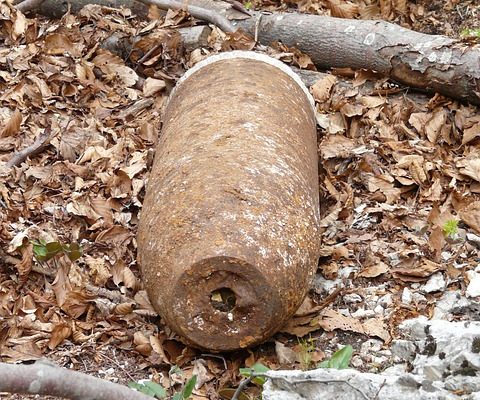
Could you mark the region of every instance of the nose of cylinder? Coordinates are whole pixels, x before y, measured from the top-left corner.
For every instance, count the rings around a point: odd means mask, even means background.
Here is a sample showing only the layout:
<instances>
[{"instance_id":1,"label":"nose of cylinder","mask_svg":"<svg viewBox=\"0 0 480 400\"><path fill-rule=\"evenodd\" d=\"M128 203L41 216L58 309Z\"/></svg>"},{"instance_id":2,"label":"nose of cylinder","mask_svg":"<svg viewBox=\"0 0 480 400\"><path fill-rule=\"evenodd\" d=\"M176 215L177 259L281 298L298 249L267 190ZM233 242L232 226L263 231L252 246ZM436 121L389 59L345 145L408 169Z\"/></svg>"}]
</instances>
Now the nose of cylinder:
<instances>
[{"instance_id":1,"label":"nose of cylinder","mask_svg":"<svg viewBox=\"0 0 480 400\"><path fill-rule=\"evenodd\" d=\"M254 345L264 340L278 329L279 322L282 318L277 314L282 308L279 302L279 297L272 282L267 282L265 278L256 267L243 260L232 257L219 256L202 260L194 264L181 275L172 296L176 300L169 315L165 315L167 322L179 335L184 337L194 346L215 351L227 351Z\"/></svg>"}]
</instances>

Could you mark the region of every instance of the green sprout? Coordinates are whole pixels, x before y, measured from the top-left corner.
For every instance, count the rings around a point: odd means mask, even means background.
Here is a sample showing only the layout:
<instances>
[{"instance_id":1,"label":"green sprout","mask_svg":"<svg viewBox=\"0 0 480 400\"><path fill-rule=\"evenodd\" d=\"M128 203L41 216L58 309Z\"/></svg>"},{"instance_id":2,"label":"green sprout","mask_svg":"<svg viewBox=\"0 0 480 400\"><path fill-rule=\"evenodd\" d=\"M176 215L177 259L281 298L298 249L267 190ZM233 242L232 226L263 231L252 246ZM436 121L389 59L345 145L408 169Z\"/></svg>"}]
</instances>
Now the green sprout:
<instances>
[{"instance_id":1,"label":"green sprout","mask_svg":"<svg viewBox=\"0 0 480 400\"><path fill-rule=\"evenodd\" d=\"M307 370L313 368L314 366L312 362L313 352L314 354L315 348L314 339L311 338L305 339L298 338L298 342L299 348L298 357L300 364L302 370Z\"/></svg>"},{"instance_id":2,"label":"green sprout","mask_svg":"<svg viewBox=\"0 0 480 400\"><path fill-rule=\"evenodd\" d=\"M443 232L446 237L450 237L452 238L456 236L458 232L458 221L454 219L448 219L444 224L442 228Z\"/></svg>"},{"instance_id":3,"label":"green sprout","mask_svg":"<svg viewBox=\"0 0 480 400\"><path fill-rule=\"evenodd\" d=\"M480 38L480 28L467 28L463 30L460 35L463 37L473 37Z\"/></svg>"}]
</instances>

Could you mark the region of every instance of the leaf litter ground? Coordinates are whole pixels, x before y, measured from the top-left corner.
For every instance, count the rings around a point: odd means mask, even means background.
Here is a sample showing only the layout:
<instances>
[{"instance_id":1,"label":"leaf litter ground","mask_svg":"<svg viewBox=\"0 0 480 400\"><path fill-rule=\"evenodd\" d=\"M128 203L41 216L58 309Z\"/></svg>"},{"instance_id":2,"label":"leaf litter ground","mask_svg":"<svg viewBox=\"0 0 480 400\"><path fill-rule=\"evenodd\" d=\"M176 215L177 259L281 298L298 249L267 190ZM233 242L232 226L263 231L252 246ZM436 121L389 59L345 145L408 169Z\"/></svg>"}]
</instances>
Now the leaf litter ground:
<instances>
[{"instance_id":1,"label":"leaf litter ground","mask_svg":"<svg viewBox=\"0 0 480 400\"><path fill-rule=\"evenodd\" d=\"M241 379L239 368L260 362L272 368L312 368L345 344L354 347L353 367L367 371L380 371L389 364L388 344L397 334L397 326L405 319L422 314L430 317L441 292L454 291L463 294L479 262L480 230L480 116L479 109L438 96L428 97L398 87L388 80L365 71L336 70L310 87L318 107L322 226L324 247L317 277L307 300L291 321L272 340L253 349L227 354L206 354L184 346L161 322L151 307L142 288L136 261L136 229L161 118L161 108L172 86L185 70L211 53L230 48L254 48L305 69L313 66L306 55L287 48L266 49L243 37L226 35L213 28L208 46L190 52L182 50L176 27L192 24L184 12L169 12L166 16L150 9L150 21L137 20L129 11L88 6L78 15L66 15L60 20L27 18L0 2L2 44L0 51L0 354L3 362L29 362L45 356L63 366L124 384L141 379L152 379L168 388L198 375L194 398L220 399L218 392L230 395ZM458 36L464 28L477 28L479 9L472 1L423 2L317 1L308 0L292 3L250 2L249 6L266 9L297 8L302 11L352 18L382 18L425 32ZM132 47L113 50L109 43L138 35L143 38ZM64 246L82 245L81 258L70 257ZM168 372L174 364L184 372L169 379ZM48 254L40 243L55 243ZM17 156L25 148L30 149L22 159Z\"/></svg>"}]
</instances>

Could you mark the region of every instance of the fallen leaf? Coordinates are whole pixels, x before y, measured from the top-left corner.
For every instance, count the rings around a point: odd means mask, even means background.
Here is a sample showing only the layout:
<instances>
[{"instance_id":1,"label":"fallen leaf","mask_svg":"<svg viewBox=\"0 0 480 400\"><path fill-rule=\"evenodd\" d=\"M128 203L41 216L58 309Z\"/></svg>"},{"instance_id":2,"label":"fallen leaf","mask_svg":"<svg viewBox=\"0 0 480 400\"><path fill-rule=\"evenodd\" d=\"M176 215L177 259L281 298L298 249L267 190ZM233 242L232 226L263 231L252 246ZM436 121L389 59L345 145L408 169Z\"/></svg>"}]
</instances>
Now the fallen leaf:
<instances>
[{"instance_id":1,"label":"fallen leaf","mask_svg":"<svg viewBox=\"0 0 480 400\"><path fill-rule=\"evenodd\" d=\"M402 281L407 282L418 282L424 280L434 273L442 270L445 268L439 264L426 259L421 259L420 263L411 268L395 268L391 270L393 277Z\"/></svg>"},{"instance_id":2,"label":"fallen leaf","mask_svg":"<svg viewBox=\"0 0 480 400\"><path fill-rule=\"evenodd\" d=\"M72 334L72 330L70 326L67 324L63 322L56 324L53 329L52 334L49 341L47 345L50 350L54 349Z\"/></svg>"},{"instance_id":3,"label":"fallen leaf","mask_svg":"<svg viewBox=\"0 0 480 400\"><path fill-rule=\"evenodd\" d=\"M379 260L377 260L377 262L369 266L367 266L361 270L361 271L358 275L359 277L372 278L376 277L385 273L389 271L390 267L388 265L383 262Z\"/></svg>"},{"instance_id":4,"label":"fallen leaf","mask_svg":"<svg viewBox=\"0 0 480 400\"><path fill-rule=\"evenodd\" d=\"M282 343L278 341L275 341L275 352L277 357L280 364L289 365L293 364L296 362L297 358L297 353L293 350Z\"/></svg>"},{"instance_id":5,"label":"fallen leaf","mask_svg":"<svg viewBox=\"0 0 480 400\"><path fill-rule=\"evenodd\" d=\"M328 75L318 81L313 85L311 86L310 91L312 95L317 102L325 102L330 96L331 91L338 79L333 75Z\"/></svg>"},{"instance_id":6,"label":"fallen leaf","mask_svg":"<svg viewBox=\"0 0 480 400\"><path fill-rule=\"evenodd\" d=\"M480 233L480 201L475 201L470 204L459 212L460 217L467 225L473 229L478 233Z\"/></svg>"}]
</instances>

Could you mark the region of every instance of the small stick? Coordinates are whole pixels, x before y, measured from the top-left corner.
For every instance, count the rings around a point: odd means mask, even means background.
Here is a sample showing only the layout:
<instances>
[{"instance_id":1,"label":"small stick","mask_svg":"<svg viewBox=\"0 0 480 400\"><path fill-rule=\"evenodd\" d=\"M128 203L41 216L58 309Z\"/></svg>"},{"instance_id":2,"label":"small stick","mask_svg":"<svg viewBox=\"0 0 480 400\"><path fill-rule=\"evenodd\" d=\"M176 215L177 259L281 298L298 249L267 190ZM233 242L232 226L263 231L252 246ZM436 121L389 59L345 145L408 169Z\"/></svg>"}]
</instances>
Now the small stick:
<instances>
[{"instance_id":1,"label":"small stick","mask_svg":"<svg viewBox=\"0 0 480 400\"><path fill-rule=\"evenodd\" d=\"M116 117L119 119L125 119L133 115L137 116L142 110L149 107L153 104L154 104L154 100L150 98L146 98L136 102L126 109L120 112L118 116Z\"/></svg>"},{"instance_id":2,"label":"small stick","mask_svg":"<svg viewBox=\"0 0 480 400\"><path fill-rule=\"evenodd\" d=\"M11 159L6 163L6 167L9 168L20 165L24 161L29 157L39 152L48 145L51 139L52 139L51 134L51 129L52 128L48 127L38 136L33 144L19 151L11 157Z\"/></svg>"},{"instance_id":3,"label":"small stick","mask_svg":"<svg viewBox=\"0 0 480 400\"><path fill-rule=\"evenodd\" d=\"M233 396L231 399L232 400L238 400L240 395L246 386L251 382L254 377L253 374L251 376L245 379L240 383Z\"/></svg>"}]
</instances>

